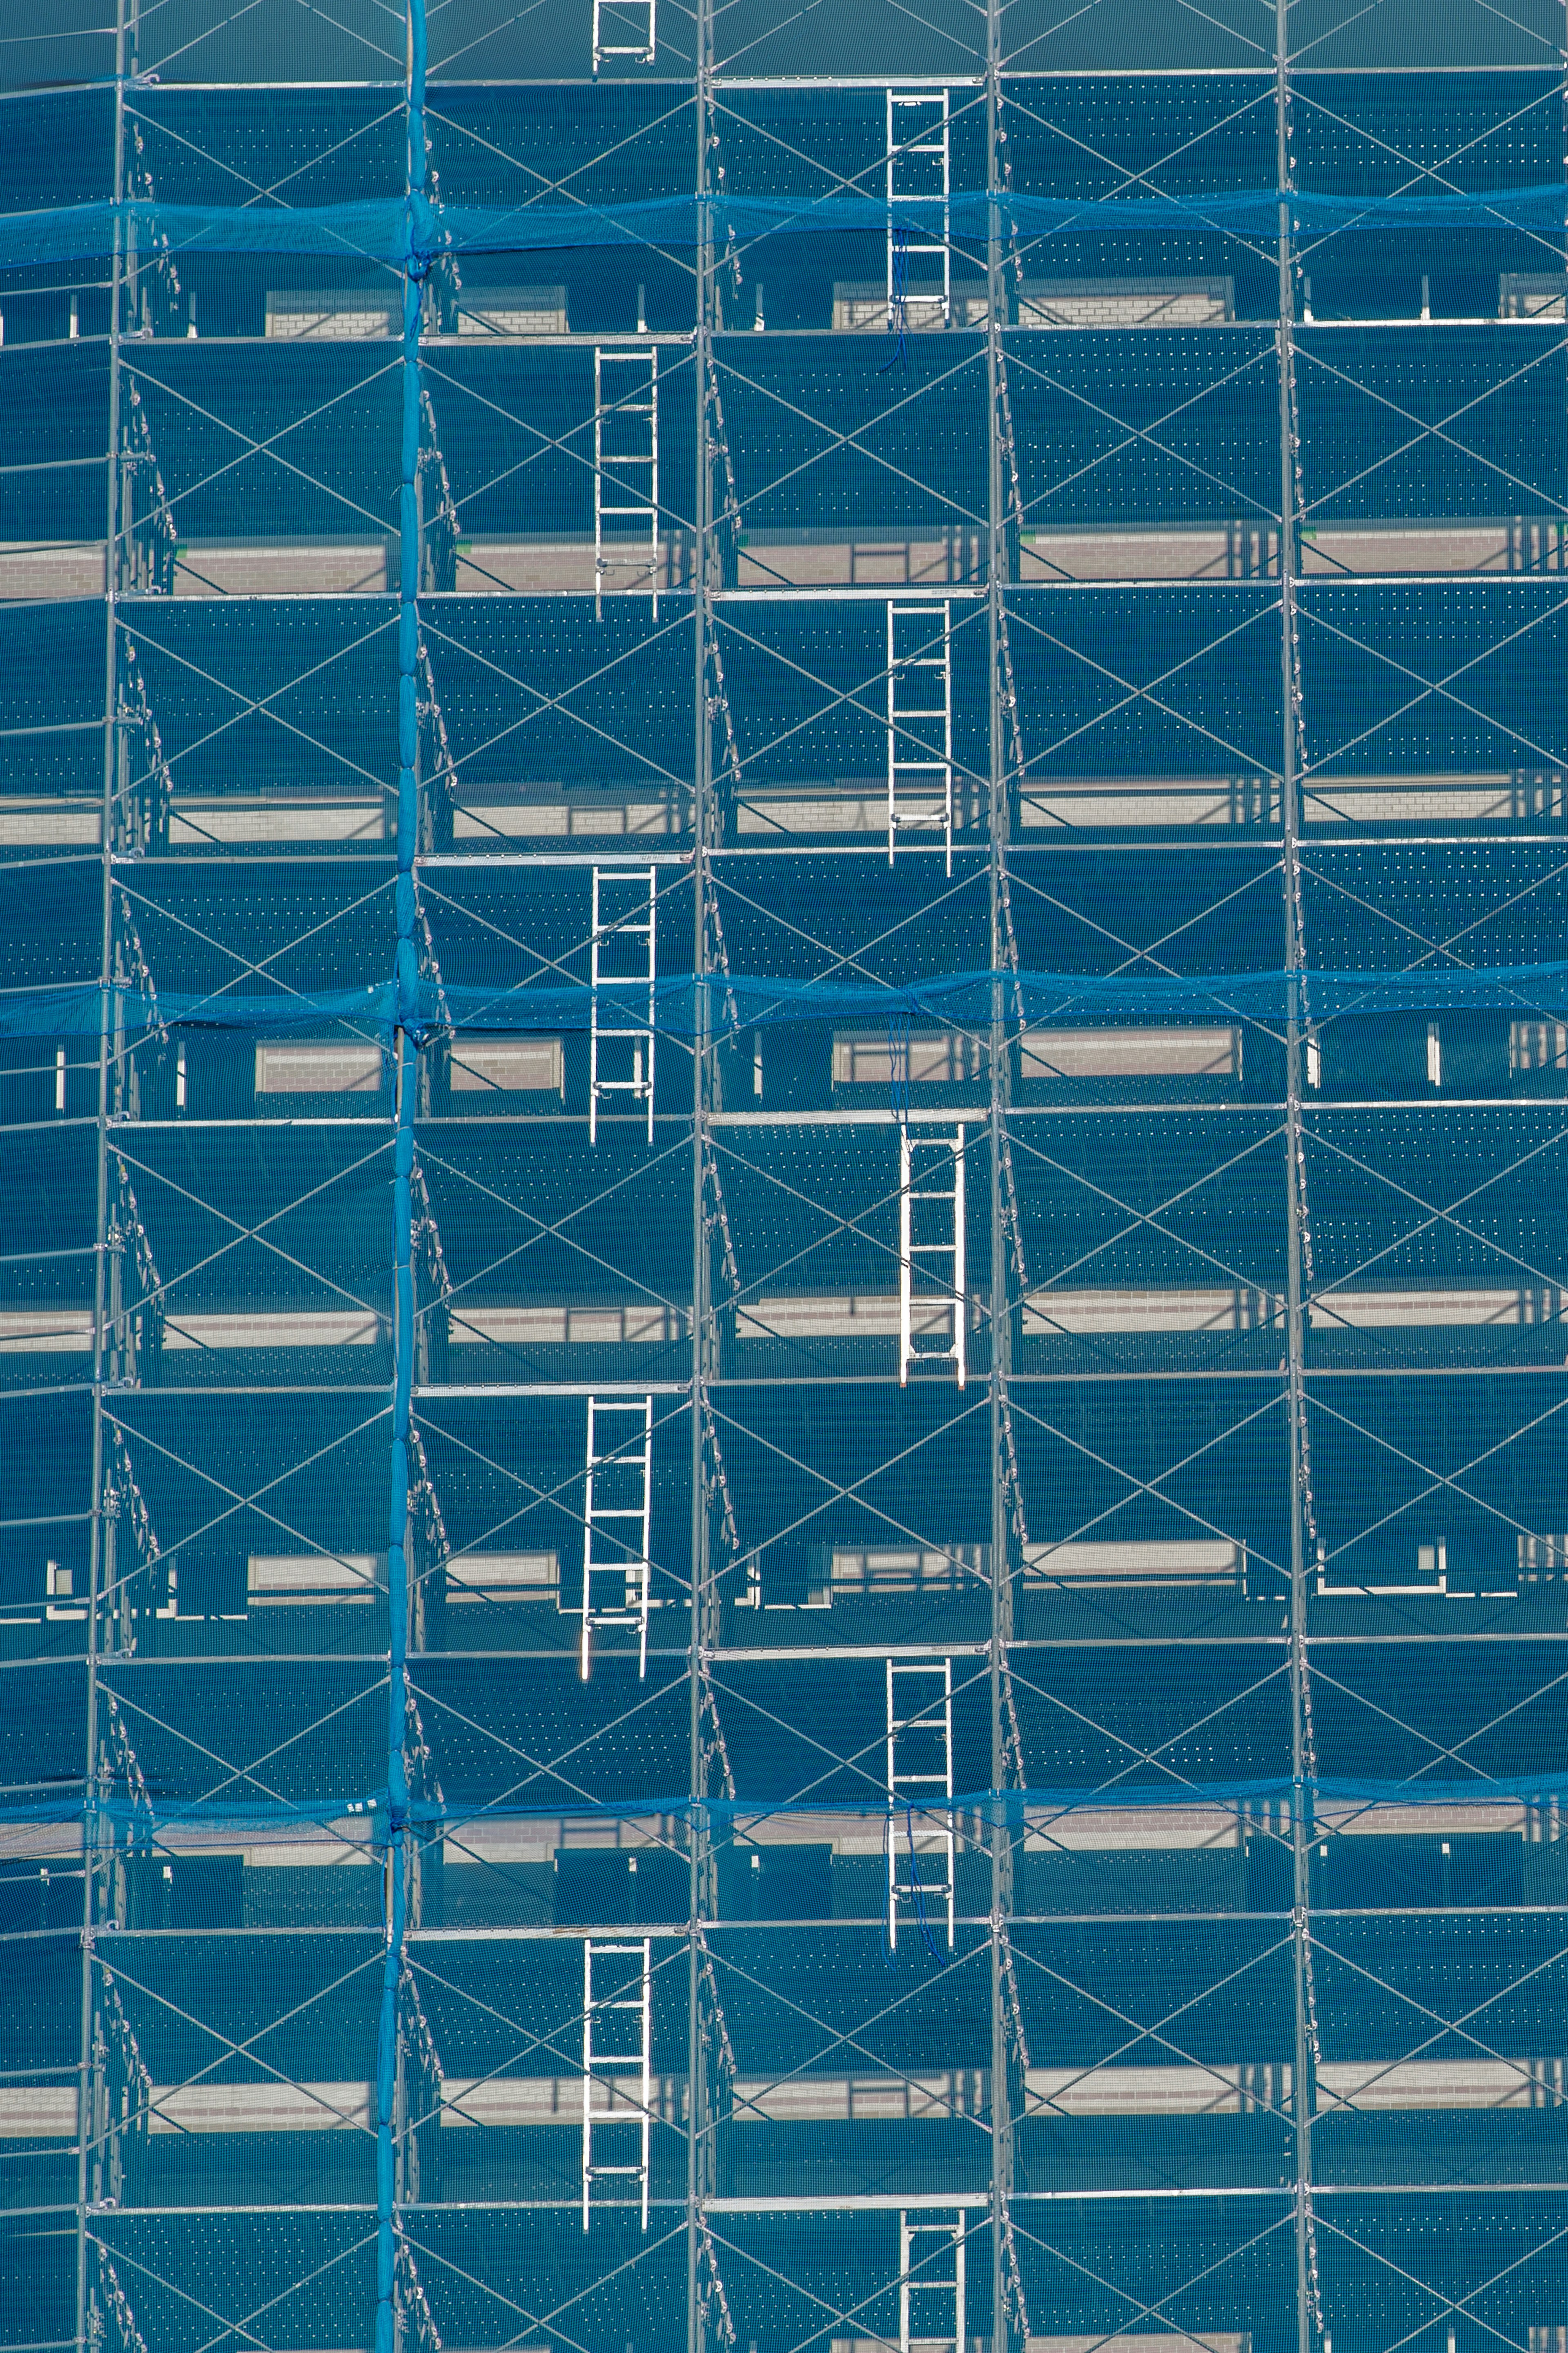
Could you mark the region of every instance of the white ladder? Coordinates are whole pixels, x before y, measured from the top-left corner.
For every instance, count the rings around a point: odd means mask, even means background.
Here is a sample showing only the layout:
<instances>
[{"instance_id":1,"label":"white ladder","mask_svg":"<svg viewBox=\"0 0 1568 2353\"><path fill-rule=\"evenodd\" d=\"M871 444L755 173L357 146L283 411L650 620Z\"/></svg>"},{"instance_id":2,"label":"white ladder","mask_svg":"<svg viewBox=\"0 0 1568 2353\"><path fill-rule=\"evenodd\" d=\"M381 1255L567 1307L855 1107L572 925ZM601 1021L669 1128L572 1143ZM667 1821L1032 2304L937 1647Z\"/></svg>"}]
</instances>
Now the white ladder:
<instances>
[{"instance_id":1,"label":"white ladder","mask_svg":"<svg viewBox=\"0 0 1568 2353\"><path fill-rule=\"evenodd\" d=\"M595 614L600 619L606 574L631 572L635 580L647 577L656 619L658 603L659 497L658 351L652 342L627 347L595 347ZM612 522L613 536L606 542L605 521ZM633 525L646 525L647 539Z\"/></svg>"},{"instance_id":2,"label":"white ladder","mask_svg":"<svg viewBox=\"0 0 1568 2353\"><path fill-rule=\"evenodd\" d=\"M587 1399L586 1465L580 1672L586 1682L590 1670L592 1633L596 1630L636 1628L638 1637L639 1678L646 1676L651 1567L649 1553L651 1525L653 1397L605 1399L591 1396Z\"/></svg>"},{"instance_id":3,"label":"white ladder","mask_svg":"<svg viewBox=\"0 0 1568 2353\"><path fill-rule=\"evenodd\" d=\"M654 1139L655 1016L657 973L657 868L606 868L594 867L592 908L589 1138L595 1144L600 1099L622 1092L647 1103L647 1141ZM607 1020L601 1018L601 988L612 989ZM646 990L647 1019L640 1018L640 999ZM630 1018L635 1001L639 1018Z\"/></svg>"},{"instance_id":4,"label":"white ladder","mask_svg":"<svg viewBox=\"0 0 1568 2353\"><path fill-rule=\"evenodd\" d=\"M962 2209L948 2219L940 2213L901 2211L900 2215L900 2353L964 2353L966 2342L965 2224Z\"/></svg>"},{"instance_id":5,"label":"white ladder","mask_svg":"<svg viewBox=\"0 0 1568 2353\"><path fill-rule=\"evenodd\" d=\"M651 2111L651 1939L630 1942L587 1938L584 1946L582 2200L583 2229L588 2231L595 2181L613 2179L637 2180L642 2231L647 2231ZM638 2114L614 2114L616 2087L610 2070L635 2070L640 2080ZM636 2154L632 2161L605 2161L595 2157L595 2137L614 2153L625 2147L629 2136ZM605 2106L596 2113L592 2103L596 2071L605 2085ZM598 1989L595 1981L595 1961L601 1963Z\"/></svg>"},{"instance_id":6,"label":"white ladder","mask_svg":"<svg viewBox=\"0 0 1568 2353\"><path fill-rule=\"evenodd\" d=\"M912 1366L953 1363L960 1389L965 1386L967 1323L965 1247L965 1128L962 1124L952 1134L913 1132L906 1119L900 1126L900 1383L906 1386ZM915 1328L915 1319L934 1308L951 1318L951 1335Z\"/></svg>"},{"instance_id":7,"label":"white ladder","mask_svg":"<svg viewBox=\"0 0 1568 2353\"><path fill-rule=\"evenodd\" d=\"M889 865L893 864L899 828L942 831L948 875L952 872L953 788L951 602L943 600L889 605L887 618L887 671L888 845Z\"/></svg>"},{"instance_id":8,"label":"white ladder","mask_svg":"<svg viewBox=\"0 0 1568 2353\"><path fill-rule=\"evenodd\" d=\"M656 0L594 0L592 26L592 70L596 75L603 58L630 58L647 65L654 62L656 52ZM603 37L603 17L607 12L616 18L634 16L646 9L647 41L618 45L608 43Z\"/></svg>"},{"instance_id":9,"label":"white ladder","mask_svg":"<svg viewBox=\"0 0 1568 2353\"><path fill-rule=\"evenodd\" d=\"M900 299L923 292L929 301L934 290L909 287L907 270L910 259L938 257L941 267L941 295L943 326L951 325L951 173L949 92L945 90L902 92L889 89L886 103L886 195L888 213L887 290L889 332L903 323L897 315ZM933 201L941 201L942 231L940 242L916 233L929 217ZM919 204L921 212L910 221L908 207ZM905 274L903 290L899 285L900 263Z\"/></svg>"},{"instance_id":10,"label":"white ladder","mask_svg":"<svg viewBox=\"0 0 1568 2353\"><path fill-rule=\"evenodd\" d=\"M895 1951L900 1906L918 1908L929 1917L934 1905L944 1909L948 1949L954 1943L955 1842L952 1800L953 1796L952 1662L949 1657L940 1662L911 1663L889 1659L886 1662L886 1769L889 1807L887 1904L887 1932L889 1947ZM921 1873L919 1897L914 1885L922 1860L934 1860L942 1868L942 1880L927 1882Z\"/></svg>"}]
</instances>

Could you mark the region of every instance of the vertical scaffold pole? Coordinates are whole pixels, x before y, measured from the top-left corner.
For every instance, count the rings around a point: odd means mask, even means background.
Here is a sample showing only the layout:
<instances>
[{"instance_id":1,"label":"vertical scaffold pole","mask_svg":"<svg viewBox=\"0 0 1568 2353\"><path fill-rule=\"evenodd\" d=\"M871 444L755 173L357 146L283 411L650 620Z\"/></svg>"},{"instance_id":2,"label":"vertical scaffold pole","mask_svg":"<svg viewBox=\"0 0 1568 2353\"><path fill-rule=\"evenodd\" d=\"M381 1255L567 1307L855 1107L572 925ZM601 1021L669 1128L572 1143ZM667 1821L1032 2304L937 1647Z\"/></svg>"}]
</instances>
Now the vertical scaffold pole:
<instances>
[{"instance_id":1,"label":"vertical scaffold pole","mask_svg":"<svg viewBox=\"0 0 1568 2353\"><path fill-rule=\"evenodd\" d=\"M1005 297L999 214L993 201L987 219L987 507L989 948L993 977L989 1041L990 1330L989 1429L991 1588L989 1672L992 1789L990 1967L991 2279L994 2345L1003 2353L1016 2342L1006 2268L1014 2162L1013 2086L1005 2007L1003 1940L1013 1906L1013 1827L1002 1793L1007 1779L1004 1699L1005 1646L1011 1629L1010 1517L1004 1467L1005 1386L1010 1367L1011 1309L1003 1208L1002 1170L1008 1069L1005 1006L1000 976L1005 963L1003 906L1008 821L1002 679L1003 609L1008 549L1000 432L1001 335ZM999 137L1002 0L986 0L986 185L1000 186Z\"/></svg>"},{"instance_id":2,"label":"vertical scaffold pole","mask_svg":"<svg viewBox=\"0 0 1568 2353\"><path fill-rule=\"evenodd\" d=\"M1276 107L1278 212L1278 306L1282 877L1289 994L1286 1046L1286 1154L1288 1246L1287 1351L1289 1480L1294 2018L1291 2109L1294 2126L1297 2353L1310 2353L1314 2333L1315 2284L1312 2278L1311 2124L1313 2091L1309 2063L1308 1873L1310 1763L1306 1735L1307 1685L1303 1435L1304 1395L1301 1202L1301 975L1303 948L1299 901L1299 702L1296 592L1299 512L1294 386L1294 304L1287 0L1276 0Z\"/></svg>"},{"instance_id":3,"label":"vertical scaffold pole","mask_svg":"<svg viewBox=\"0 0 1568 2353\"><path fill-rule=\"evenodd\" d=\"M696 442L695 469L693 659L694 677L692 914L697 1005L693 1068L690 1450L691 1525L689 1684L689 1867L687 2178L687 2353L701 2353L705 2329L701 2264L705 2237L704 2211L712 2168L712 2104L708 2094L711 2037L703 2034L700 1922L712 1909L710 1827L705 1801L703 1751L703 1686L715 1602L712 1591L704 1441L704 1401L713 1357L705 1195L711 1074L707 977L710 961L708 921L709 860L715 828L707 681L713 633L712 454L710 438L710 349L713 271L713 236L708 194L713 60L713 0L696 0L695 178L697 232L694 344Z\"/></svg>"},{"instance_id":4,"label":"vertical scaffold pole","mask_svg":"<svg viewBox=\"0 0 1568 2353\"><path fill-rule=\"evenodd\" d=\"M385 1945L376 2066L376 2305L374 2353L395 2353L395 2118L398 1997L405 1928L408 1788L405 1749L408 1609L407 1539L410 1407L414 1350L412 1183L418 997L414 862L418 836L417 733L418 596L420 555L418 465L421 427L420 323L425 267L423 208L426 172L425 100L426 36L425 0L407 0L407 168L404 238L398 672L399 676L396 925L393 1036L394 1136L394 1364L387 1532L389 1651L384 1932Z\"/></svg>"},{"instance_id":5,"label":"vertical scaffold pole","mask_svg":"<svg viewBox=\"0 0 1568 2353\"><path fill-rule=\"evenodd\" d=\"M91 1517L87 1634L80 2021L78 2101L76 2341L83 2348L89 2337L88 2208L92 2192L92 2134L98 2107L94 2070L95 1933L102 1813L93 1801L99 1791L98 1679L104 1563L105 1414L103 1391L107 1360L106 1281L108 1252L110 1063L114 802L119 765L117 555L120 481L121 312L125 247L119 216L124 195L125 83L135 69L136 0L118 0L115 50L114 192L117 214L110 282L105 565L105 674L100 849L102 881L98 1077L91 1467Z\"/></svg>"}]
</instances>

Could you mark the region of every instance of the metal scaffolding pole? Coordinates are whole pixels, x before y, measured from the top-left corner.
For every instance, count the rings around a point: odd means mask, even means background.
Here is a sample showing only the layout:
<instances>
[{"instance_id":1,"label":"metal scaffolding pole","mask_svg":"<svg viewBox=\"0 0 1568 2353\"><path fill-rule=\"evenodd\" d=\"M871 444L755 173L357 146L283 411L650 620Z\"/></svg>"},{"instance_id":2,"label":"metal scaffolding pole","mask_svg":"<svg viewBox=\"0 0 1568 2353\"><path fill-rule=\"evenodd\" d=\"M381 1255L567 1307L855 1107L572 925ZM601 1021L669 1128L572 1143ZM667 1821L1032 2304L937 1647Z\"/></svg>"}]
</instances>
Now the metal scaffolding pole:
<instances>
[{"instance_id":1,"label":"metal scaffolding pole","mask_svg":"<svg viewBox=\"0 0 1568 2353\"><path fill-rule=\"evenodd\" d=\"M705 2332L701 2267L705 2242L704 2204L712 2189L713 2125L708 2074L712 2038L703 2032L702 1918L712 1915L710 1826L704 1802L703 1690L714 1620L703 1404L714 1361L706 1194L712 1059L708 1035L709 856L716 839L707 681L713 627L711 596L717 553L712 537L709 380L713 253L707 195L712 73L712 0L697 0L694 177L698 219L693 353L695 374L694 683L692 919L698 1028L692 1057L690 1498L691 1522L689 1701L689 1858L686 2242L688 2353L700 2353Z\"/></svg>"},{"instance_id":2,"label":"metal scaffolding pole","mask_svg":"<svg viewBox=\"0 0 1568 2353\"><path fill-rule=\"evenodd\" d=\"M1008 1779L1004 1683L1011 1617L1010 1511L1005 1461L1005 1384L1010 1371L1012 1317L1001 1177L1010 1060L1002 982L993 977L989 1046L990 1369L989 1426L991 1611L989 1654L991 1823L990 1986L991 2260L992 2344L1001 2353L1015 2343L1006 2268L1013 2185L1014 2106L1005 2000L1005 1935L1014 1903L1012 1826L999 1799ZM1005 297L999 215L994 203L987 216L987 321L988 933L991 972L999 976L1005 961L1003 900L1008 813L1002 666L1002 611L1008 553L1000 426L1001 333ZM1001 0L986 0L986 146L988 187L999 186Z\"/></svg>"},{"instance_id":3,"label":"metal scaffolding pole","mask_svg":"<svg viewBox=\"0 0 1568 2353\"><path fill-rule=\"evenodd\" d=\"M399 521L398 737L393 1105L392 1423L387 1515L388 1673L383 1978L378 2026L375 2089L376 2171L376 2295L374 2353L393 2353L399 2337L397 2176L405 2109L399 2054L399 2011L409 1870L406 1692L409 1604L409 1440L415 1327L412 1180L419 1020L415 859L419 839L417 666L421 548L418 476L422 416L419 343L426 262L414 245L416 206L423 198L426 174L425 113L426 41L425 0L407 0L405 246L402 280L402 420Z\"/></svg>"},{"instance_id":4,"label":"metal scaffolding pole","mask_svg":"<svg viewBox=\"0 0 1568 2353\"><path fill-rule=\"evenodd\" d=\"M109 1359L108 1324L110 1048L114 813L121 737L117 723L121 355L121 292L125 269L124 232L116 221L110 280L105 552L104 702L100 828L101 901L96 1161L90 1520L85 1693L82 1928L80 1972L80 2039L77 2092L76 2343L85 2348L91 2332L88 2211L101 2192L94 2169L102 2163L93 2135L100 2106L100 2039L96 2031L95 1937L102 1815L91 1801L100 1788L98 1724L101 1605L107 1582L112 1601L112 1548L105 1508L105 1386ZM137 0L118 0L115 35L114 191L117 211L124 197L125 83L135 69Z\"/></svg>"},{"instance_id":5,"label":"metal scaffolding pole","mask_svg":"<svg viewBox=\"0 0 1568 2353\"><path fill-rule=\"evenodd\" d=\"M1289 1467L1294 2035L1291 2099L1294 2136L1297 2337L1299 2353L1308 2353L1312 2339L1314 2302L1310 2144L1313 2092L1309 2063L1308 1900L1310 1766L1306 1731L1307 1705L1304 1419L1304 1322L1302 1295L1301 980L1303 956L1299 893L1299 766L1296 588L1299 528L1294 375L1294 262L1288 193L1291 176L1287 0L1276 0L1276 125L1278 188L1278 312L1282 871L1286 965L1290 976L1286 1040L1287 1366Z\"/></svg>"}]
</instances>

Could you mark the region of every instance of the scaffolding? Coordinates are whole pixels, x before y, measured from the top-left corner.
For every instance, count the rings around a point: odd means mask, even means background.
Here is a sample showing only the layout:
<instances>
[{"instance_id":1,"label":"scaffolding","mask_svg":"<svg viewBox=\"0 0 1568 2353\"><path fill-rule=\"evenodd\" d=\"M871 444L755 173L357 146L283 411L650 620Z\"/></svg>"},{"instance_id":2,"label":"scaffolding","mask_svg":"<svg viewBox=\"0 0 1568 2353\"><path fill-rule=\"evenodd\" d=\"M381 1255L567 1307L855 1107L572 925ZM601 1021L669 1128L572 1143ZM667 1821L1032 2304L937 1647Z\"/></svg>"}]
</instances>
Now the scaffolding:
<instances>
[{"instance_id":1,"label":"scaffolding","mask_svg":"<svg viewBox=\"0 0 1568 2353\"><path fill-rule=\"evenodd\" d=\"M1568 780L1568 216L1562 10L1541 0L1277 6L622 0L174 10L107 0L0 41L0 1101L7 1219L1 1255L0 2342L89 2353L1564 2353L1568 2124L1564 1144Z\"/></svg>"}]
</instances>

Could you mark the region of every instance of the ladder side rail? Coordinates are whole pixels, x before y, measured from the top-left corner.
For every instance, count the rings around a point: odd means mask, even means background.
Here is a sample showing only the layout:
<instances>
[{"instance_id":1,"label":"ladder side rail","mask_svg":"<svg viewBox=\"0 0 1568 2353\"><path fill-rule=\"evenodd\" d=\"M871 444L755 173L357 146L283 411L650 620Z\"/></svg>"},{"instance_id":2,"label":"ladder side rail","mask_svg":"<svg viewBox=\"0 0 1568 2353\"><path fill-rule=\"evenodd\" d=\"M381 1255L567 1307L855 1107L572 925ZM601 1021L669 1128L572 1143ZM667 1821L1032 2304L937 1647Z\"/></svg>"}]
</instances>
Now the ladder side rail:
<instances>
[{"instance_id":1,"label":"ladder side rail","mask_svg":"<svg viewBox=\"0 0 1568 2353\"><path fill-rule=\"evenodd\" d=\"M654 1140L654 1095L657 992L657 904L658 870L650 867L647 871L648 893L647 925L647 974L648 977L647 1092L647 1141L651 1146ZM657 511L656 507L655 533L657 556ZM656 442L656 493L657 497L657 446ZM657 617L657 595L653 615Z\"/></svg>"},{"instance_id":2,"label":"ladder side rail","mask_svg":"<svg viewBox=\"0 0 1568 2353\"><path fill-rule=\"evenodd\" d=\"M900 1124L900 1387L907 1385L912 1353L912 1221L910 1137L907 1121Z\"/></svg>"},{"instance_id":3,"label":"ladder side rail","mask_svg":"<svg viewBox=\"0 0 1568 2353\"><path fill-rule=\"evenodd\" d=\"M885 184L887 213L886 249L886 280L888 327L890 333L895 326L895 269L894 190L896 149L894 127L894 96L890 86L886 94ZM892 627L889 609L889 667L891 660Z\"/></svg>"},{"instance_id":4,"label":"ladder side rail","mask_svg":"<svg viewBox=\"0 0 1568 2353\"><path fill-rule=\"evenodd\" d=\"M650 502L649 522L650 538L649 559L653 619L656 623L658 617L659 500L658 397L658 347L652 343L648 346L650 434ZM650 1143L652 1139L651 1125L651 1069L652 1049L650 1026ZM649 0L650 31L656 0Z\"/></svg>"},{"instance_id":5,"label":"ladder side rail","mask_svg":"<svg viewBox=\"0 0 1568 2353\"><path fill-rule=\"evenodd\" d=\"M592 871L592 918L590 960L590 1050L589 1144L596 1145L598 1091L598 997L600 971L601 910L600 905L601 870L595 865ZM595 532L598 528L597 486L595 490ZM597 457L598 417L596 402L595 430ZM595 352L595 369L597 376L598 355ZM592 1420L592 1403L590 1399L590 1429ZM596 467L595 484L599 480Z\"/></svg>"},{"instance_id":6,"label":"ladder side rail","mask_svg":"<svg viewBox=\"0 0 1568 2353\"><path fill-rule=\"evenodd\" d=\"M942 658L944 780L944 830L947 878L952 877L954 792L952 659L952 605L945 599L942 606Z\"/></svg>"},{"instance_id":7,"label":"ladder side rail","mask_svg":"<svg viewBox=\"0 0 1568 2353\"><path fill-rule=\"evenodd\" d=\"M967 2312L965 2253L966 2232L962 2211L955 2232L955 2353L965 2353L965 2344Z\"/></svg>"},{"instance_id":8,"label":"ladder side rail","mask_svg":"<svg viewBox=\"0 0 1568 2353\"><path fill-rule=\"evenodd\" d=\"M592 1939L584 1937L584 1946L583 2074L582 2217L584 2232L588 2231L592 2173L592 2118L591 2097L593 2058L593 2004Z\"/></svg>"},{"instance_id":9,"label":"ladder side rail","mask_svg":"<svg viewBox=\"0 0 1568 2353\"><path fill-rule=\"evenodd\" d=\"M889 1657L886 1662L886 1782L888 1796L888 1819L886 1839L887 1861L887 1931L889 1951L897 1951L897 1858L895 1805L897 1785L896 1769L896 1746L895 1662Z\"/></svg>"},{"instance_id":10,"label":"ladder side rail","mask_svg":"<svg viewBox=\"0 0 1568 2353\"><path fill-rule=\"evenodd\" d=\"M897 770L898 765L896 607L890 599L887 607L887 669L886 681L888 793L888 851L889 867L895 862L897 812ZM891 283L891 263L889 244L889 290Z\"/></svg>"},{"instance_id":11,"label":"ladder side rail","mask_svg":"<svg viewBox=\"0 0 1568 2353\"><path fill-rule=\"evenodd\" d=\"M965 1228L965 1127L961 1123L956 1131L953 1207L954 1225L953 1266L953 1348L957 1387L962 1390L965 1387L967 1369L966 1236Z\"/></svg>"},{"instance_id":12,"label":"ladder side rail","mask_svg":"<svg viewBox=\"0 0 1568 2353\"><path fill-rule=\"evenodd\" d=\"M941 93L942 113L942 300L944 326L952 326L952 233L951 212L951 127L950 93L945 87Z\"/></svg>"},{"instance_id":13,"label":"ladder side rail","mask_svg":"<svg viewBox=\"0 0 1568 2353\"><path fill-rule=\"evenodd\" d=\"M950 1654L944 1661L944 1716L943 1737L947 1805L944 1817L945 1834L947 1943L951 1952L955 1943L956 1846L953 1810L953 1750L952 1658ZM960 2263L962 2267L962 2238L960 2243Z\"/></svg>"},{"instance_id":14,"label":"ladder side rail","mask_svg":"<svg viewBox=\"0 0 1568 2353\"><path fill-rule=\"evenodd\" d=\"M642 1940L641 2021L640 2222L645 2234L648 2226L651 2139L651 1938ZM646 1613L645 1609L644 1634L646 1651Z\"/></svg>"},{"instance_id":15,"label":"ladder side rail","mask_svg":"<svg viewBox=\"0 0 1568 2353\"><path fill-rule=\"evenodd\" d=\"M595 620L602 619L602 599L604 571L603 425L604 414L602 374L603 353L596 344L595 350L594 491L595 509ZM595 0L595 68L596 71L600 53L597 19L601 0ZM595 928L597 933L597 875L595 871Z\"/></svg>"},{"instance_id":16,"label":"ladder side rail","mask_svg":"<svg viewBox=\"0 0 1568 2353\"><path fill-rule=\"evenodd\" d=\"M638 1579L639 1680L646 1679L648 1626L650 1611L653 1398L650 1394L645 1401L642 1459L641 1553L637 1567Z\"/></svg>"},{"instance_id":17,"label":"ladder side rail","mask_svg":"<svg viewBox=\"0 0 1568 2353\"><path fill-rule=\"evenodd\" d=\"M591 1395L587 1401L586 1454L582 1609L583 1617L580 1654L580 1675L584 1682L588 1679L593 1608L592 1582L594 1574L593 1544L595 1523L595 1471L596 1463L595 1424L596 1398Z\"/></svg>"}]
</instances>

